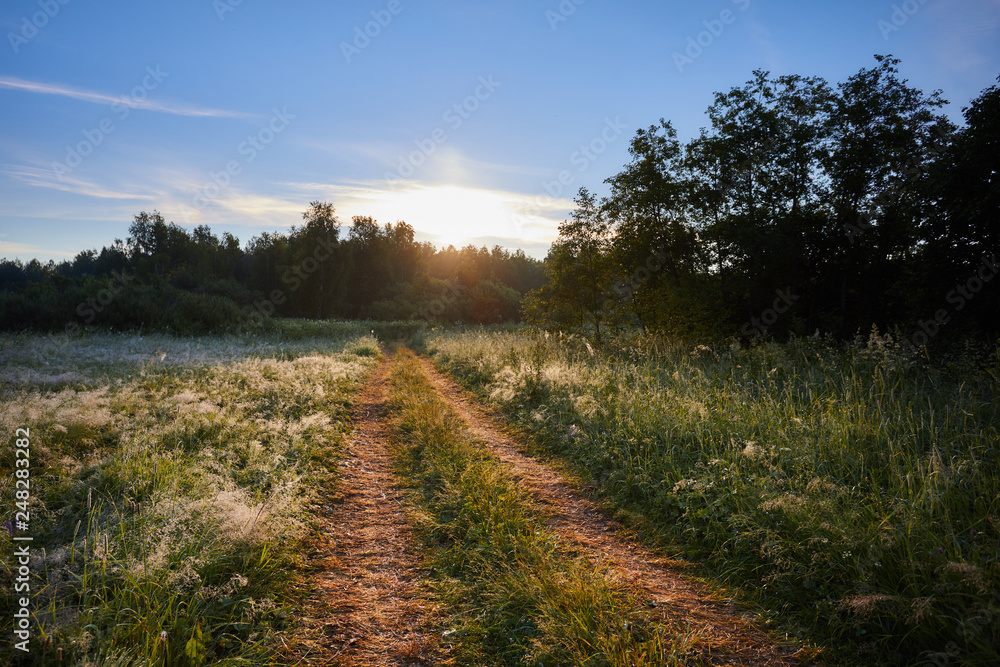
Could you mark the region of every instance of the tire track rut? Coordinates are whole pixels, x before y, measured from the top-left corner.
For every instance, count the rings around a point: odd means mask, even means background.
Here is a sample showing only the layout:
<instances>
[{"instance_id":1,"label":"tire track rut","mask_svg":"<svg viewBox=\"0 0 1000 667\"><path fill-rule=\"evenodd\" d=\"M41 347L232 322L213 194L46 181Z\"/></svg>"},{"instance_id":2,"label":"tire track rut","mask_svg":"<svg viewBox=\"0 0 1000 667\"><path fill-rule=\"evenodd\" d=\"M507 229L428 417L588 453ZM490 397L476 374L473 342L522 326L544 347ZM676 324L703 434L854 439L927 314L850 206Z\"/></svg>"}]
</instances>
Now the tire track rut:
<instances>
[{"instance_id":1,"label":"tire track rut","mask_svg":"<svg viewBox=\"0 0 1000 667\"><path fill-rule=\"evenodd\" d=\"M434 663L437 641L429 629L432 607L421 589L423 574L419 569L419 554L407 519L400 486L393 472L392 458L387 446L387 386L390 361L388 355L371 375L352 409L353 431L345 443L345 457L341 460L336 493L325 501L322 514L324 536L312 562L314 589L309 601L308 618L302 619L313 642L298 664L311 665L339 665L356 667L429 665Z\"/></svg>"},{"instance_id":2,"label":"tire track rut","mask_svg":"<svg viewBox=\"0 0 1000 667\"><path fill-rule=\"evenodd\" d=\"M583 497L557 472L548 466L522 453L514 440L506 435L502 427L479 406L478 402L452 380L438 371L428 359L417 356L432 386L467 424L473 435L484 441L499 458L513 468L516 477L540 504L550 526L565 543L581 550L594 561L607 565L623 584L639 588L658 614L665 619L686 620L703 640L703 656L712 665L746 665L779 666L803 664L793 657L797 647L777 644L762 631L733 602L713 600L707 587L695 583L679 571L684 565L655 553L644 546L618 522L610 518L593 502Z\"/></svg>"}]
</instances>

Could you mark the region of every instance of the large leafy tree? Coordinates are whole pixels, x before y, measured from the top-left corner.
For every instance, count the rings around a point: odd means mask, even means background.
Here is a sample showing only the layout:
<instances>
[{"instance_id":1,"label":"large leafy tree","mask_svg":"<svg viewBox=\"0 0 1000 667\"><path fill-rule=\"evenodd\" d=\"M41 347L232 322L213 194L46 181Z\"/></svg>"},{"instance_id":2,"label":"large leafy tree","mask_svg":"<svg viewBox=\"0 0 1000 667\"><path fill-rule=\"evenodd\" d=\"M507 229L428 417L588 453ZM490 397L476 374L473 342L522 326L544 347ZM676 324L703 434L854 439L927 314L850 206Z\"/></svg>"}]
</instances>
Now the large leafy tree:
<instances>
[{"instance_id":1,"label":"large leafy tree","mask_svg":"<svg viewBox=\"0 0 1000 667\"><path fill-rule=\"evenodd\" d=\"M684 170L681 145L671 124L661 118L659 124L637 131L629 146L630 161L620 173L606 180L611 191L603 206L614 228L615 275L619 296L642 326L668 330L688 330L706 310L695 310L695 302L704 300L704 283L698 276L708 268L707 250L699 237L691 202L691 182Z\"/></svg>"},{"instance_id":2,"label":"large leafy tree","mask_svg":"<svg viewBox=\"0 0 1000 667\"><path fill-rule=\"evenodd\" d=\"M928 96L898 77L899 60L888 56L876 56L877 66L862 69L839 85L835 108L829 122L832 144L824 165L830 184L829 199L833 224L844 233L844 243L828 249L830 273L838 278L834 287L839 330L844 334L869 322L882 323L903 317L911 287L906 278L921 239L918 233L920 220L926 215L928 202L923 173L949 140L954 126L937 111L946 103L939 90ZM870 289L872 285L884 286L879 290Z\"/></svg>"},{"instance_id":3,"label":"large leafy tree","mask_svg":"<svg viewBox=\"0 0 1000 667\"><path fill-rule=\"evenodd\" d=\"M629 147L630 161L620 173L606 180L612 191L603 207L615 225L618 238L627 239L628 243L619 245L617 256L626 271L642 265L650 253L657 251L663 256L668 274L676 286L680 284L682 271L692 269L693 235L684 216L684 203L687 184L678 174L678 160L681 150L676 131L669 122L660 119L659 124L638 130Z\"/></svg>"},{"instance_id":4,"label":"large leafy tree","mask_svg":"<svg viewBox=\"0 0 1000 667\"><path fill-rule=\"evenodd\" d=\"M773 78L759 69L745 85L717 95L708 113L712 125L685 147L685 163L691 184L689 204L712 259L710 272L718 276L717 291L732 321L755 316L774 298L775 290L805 284L821 245L819 241L824 218L821 205L824 183L820 173L820 162L828 138L825 124L832 107L832 91L822 78L793 75Z\"/></svg>"},{"instance_id":5,"label":"large leafy tree","mask_svg":"<svg viewBox=\"0 0 1000 667\"><path fill-rule=\"evenodd\" d=\"M966 285L985 262L997 266L997 258L1000 253L1000 86L994 85L986 90L963 110L966 126L955 134L952 143L942 150L940 157L926 172L934 207L931 214L922 220L921 237L925 240L920 261L928 269L923 275L927 298L940 300L958 284ZM961 316L975 318L985 330L1000 331L1000 285L991 283L975 295L955 297L948 307L962 305ZM987 266L984 275L993 270Z\"/></svg>"}]
</instances>

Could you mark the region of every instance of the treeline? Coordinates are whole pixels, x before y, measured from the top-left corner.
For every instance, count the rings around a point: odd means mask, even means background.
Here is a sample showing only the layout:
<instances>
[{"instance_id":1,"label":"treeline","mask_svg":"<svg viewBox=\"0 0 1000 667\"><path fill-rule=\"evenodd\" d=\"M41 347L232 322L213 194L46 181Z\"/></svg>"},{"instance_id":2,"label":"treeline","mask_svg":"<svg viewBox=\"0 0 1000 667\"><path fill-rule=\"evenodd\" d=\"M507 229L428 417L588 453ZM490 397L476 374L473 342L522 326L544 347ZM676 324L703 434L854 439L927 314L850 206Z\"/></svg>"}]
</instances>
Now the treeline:
<instances>
[{"instance_id":1,"label":"treeline","mask_svg":"<svg viewBox=\"0 0 1000 667\"><path fill-rule=\"evenodd\" d=\"M404 222L381 225L369 217L355 216L345 236L332 204L313 201L303 215L304 222L285 233L262 233L244 246L229 232L217 237L206 225L189 230L166 221L158 212L136 214L126 240L79 253L72 261L42 263L0 260L0 326L5 329L62 330L97 325L123 330L141 328L189 333L259 330L276 316L319 319L351 318L487 324L520 320L522 296L544 283L543 263L518 251L473 247L436 249L432 244L415 242L413 228Z\"/></svg>"},{"instance_id":2,"label":"treeline","mask_svg":"<svg viewBox=\"0 0 1000 667\"><path fill-rule=\"evenodd\" d=\"M546 257L547 284L528 298L529 319L547 327L587 329L599 336L609 328L636 325L656 331L702 336L739 334L745 337L826 334L848 337L859 331L898 329L916 347L957 335L997 335L1000 331L1000 280L995 281L1000 237L1000 88L988 88L964 110L966 125L959 129L939 111L945 103L939 91L927 96L900 78L895 58L876 55L876 62L833 88L820 77L773 76L758 69L746 85L716 95L701 135L682 145L667 120L636 133L630 144L631 162L607 181L611 193L602 200L581 188L575 213L560 226L560 236Z\"/></svg>"}]
</instances>

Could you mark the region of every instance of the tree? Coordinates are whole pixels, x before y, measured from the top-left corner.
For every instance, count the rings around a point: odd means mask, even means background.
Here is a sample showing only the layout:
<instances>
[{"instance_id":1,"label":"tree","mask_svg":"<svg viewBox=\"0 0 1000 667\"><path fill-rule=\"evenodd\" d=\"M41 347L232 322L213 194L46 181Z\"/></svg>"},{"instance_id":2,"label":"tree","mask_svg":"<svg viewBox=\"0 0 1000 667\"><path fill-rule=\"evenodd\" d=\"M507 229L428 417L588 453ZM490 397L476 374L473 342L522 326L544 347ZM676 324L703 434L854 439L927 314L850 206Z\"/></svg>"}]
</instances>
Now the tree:
<instances>
[{"instance_id":1,"label":"tree","mask_svg":"<svg viewBox=\"0 0 1000 667\"><path fill-rule=\"evenodd\" d=\"M536 309L532 311L532 316L537 322L559 325L566 324L567 314L575 320L575 324L582 329L592 325L597 341L601 339L603 323L616 320L618 316L613 287L613 267L611 253L611 226L596 198L585 188L581 188L575 200L577 207L571 214L571 219L560 224L559 237L546 260L551 283L536 295L537 299L551 303L556 301L556 307L550 317Z\"/></svg>"},{"instance_id":2,"label":"tree","mask_svg":"<svg viewBox=\"0 0 1000 667\"><path fill-rule=\"evenodd\" d=\"M698 276L708 265L705 249L699 238L692 213L691 183L684 171L681 146L670 123L660 118L659 124L637 132L630 145L631 160L620 173L606 180L612 191L602 207L614 225L613 259L617 291L643 327L676 331L690 329L706 310L695 304L704 300L705 288Z\"/></svg>"},{"instance_id":3,"label":"tree","mask_svg":"<svg viewBox=\"0 0 1000 667\"><path fill-rule=\"evenodd\" d=\"M920 261L927 269L923 276L923 290L929 299L939 300L956 284L966 285L985 260L996 266L1000 247L1000 87L994 84L962 110L967 126L954 134L952 142L941 149L938 159L927 171L928 187L934 206L932 213L922 220L921 231L927 245L921 248ZM983 331L1000 331L1000 299L996 285L961 302L964 321L978 321Z\"/></svg>"},{"instance_id":4,"label":"tree","mask_svg":"<svg viewBox=\"0 0 1000 667\"><path fill-rule=\"evenodd\" d=\"M949 120L934 112L946 103L939 90L928 96L898 77L899 60L888 56L876 56L877 67L862 69L840 85L830 122L832 146L823 166L830 181L830 204L834 226L845 233L842 243L829 249L831 274L838 276L838 316L840 333L848 333L868 322L884 323L899 319L906 310L906 276L919 245L919 220L927 213L923 173L954 129ZM871 285L885 286L880 290L871 290Z\"/></svg>"},{"instance_id":5,"label":"tree","mask_svg":"<svg viewBox=\"0 0 1000 667\"><path fill-rule=\"evenodd\" d=\"M336 269L341 260L339 249L339 223L333 204L314 200L302 215L306 223L296 234L294 228L295 248L293 255L298 276L304 276L305 288L300 302L307 304L317 319L332 317L337 311L341 295L337 287L343 282Z\"/></svg>"}]
</instances>

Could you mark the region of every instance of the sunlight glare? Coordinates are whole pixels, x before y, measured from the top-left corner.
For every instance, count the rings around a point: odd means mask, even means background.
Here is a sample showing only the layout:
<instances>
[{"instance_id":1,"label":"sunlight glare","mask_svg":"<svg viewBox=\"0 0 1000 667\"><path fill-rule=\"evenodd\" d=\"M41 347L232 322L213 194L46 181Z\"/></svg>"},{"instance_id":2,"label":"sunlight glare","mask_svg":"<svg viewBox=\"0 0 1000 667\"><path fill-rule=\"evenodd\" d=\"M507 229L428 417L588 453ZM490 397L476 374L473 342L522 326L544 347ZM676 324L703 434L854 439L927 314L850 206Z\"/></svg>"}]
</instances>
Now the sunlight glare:
<instances>
[{"instance_id":1,"label":"sunlight glare","mask_svg":"<svg viewBox=\"0 0 1000 667\"><path fill-rule=\"evenodd\" d=\"M479 237L494 237L515 240L525 239L530 232L539 230L527 230L518 224L518 214L525 206L510 194L482 189L451 185L417 186L401 191L384 191L371 194L371 202L365 203L365 209L380 222L403 220L419 231L434 236L436 243L443 246L452 245L460 247Z\"/></svg>"}]
</instances>

